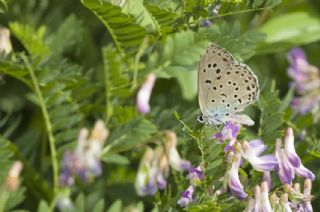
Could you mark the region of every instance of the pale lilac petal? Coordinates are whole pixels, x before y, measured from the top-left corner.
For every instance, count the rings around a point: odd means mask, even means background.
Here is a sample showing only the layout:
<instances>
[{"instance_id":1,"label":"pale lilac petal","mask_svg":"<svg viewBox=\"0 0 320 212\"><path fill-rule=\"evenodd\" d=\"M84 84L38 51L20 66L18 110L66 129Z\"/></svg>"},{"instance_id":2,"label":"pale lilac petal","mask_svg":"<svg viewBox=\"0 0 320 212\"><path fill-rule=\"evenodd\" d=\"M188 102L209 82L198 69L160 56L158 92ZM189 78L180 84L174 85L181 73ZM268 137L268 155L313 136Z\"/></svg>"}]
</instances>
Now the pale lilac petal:
<instances>
[{"instance_id":1,"label":"pale lilac petal","mask_svg":"<svg viewBox=\"0 0 320 212\"><path fill-rule=\"evenodd\" d=\"M268 193L270 188L268 186L267 182L262 182L261 187L261 206L263 210L261 211L266 212L271 212L273 211L269 200Z\"/></svg>"},{"instance_id":2,"label":"pale lilac petal","mask_svg":"<svg viewBox=\"0 0 320 212\"><path fill-rule=\"evenodd\" d=\"M233 140L229 140L231 141L225 146L224 151L226 153L230 151L234 151L234 145L236 141L236 139L231 139Z\"/></svg>"},{"instance_id":3,"label":"pale lilac petal","mask_svg":"<svg viewBox=\"0 0 320 212\"><path fill-rule=\"evenodd\" d=\"M141 188L141 190L143 194L144 195L148 195L153 196L156 192L156 187L154 183L155 182L149 181L145 186Z\"/></svg>"},{"instance_id":4,"label":"pale lilac petal","mask_svg":"<svg viewBox=\"0 0 320 212\"><path fill-rule=\"evenodd\" d=\"M286 193L282 194L282 195L280 199L280 203L283 209L283 212L292 212L292 210L289 203L288 199L288 195L289 194Z\"/></svg>"},{"instance_id":5,"label":"pale lilac petal","mask_svg":"<svg viewBox=\"0 0 320 212\"><path fill-rule=\"evenodd\" d=\"M179 205L182 207L185 207L189 205L193 200L194 187L195 186L191 185L186 189L188 190L183 191L180 198L177 203Z\"/></svg>"},{"instance_id":6,"label":"pale lilac petal","mask_svg":"<svg viewBox=\"0 0 320 212\"><path fill-rule=\"evenodd\" d=\"M276 144L276 152L275 154L279 164L278 174L281 182L284 184L291 184L291 183L295 176L294 171L294 169L288 159L287 156L284 151L281 147L281 140L279 139L277 139Z\"/></svg>"},{"instance_id":7,"label":"pale lilac petal","mask_svg":"<svg viewBox=\"0 0 320 212\"><path fill-rule=\"evenodd\" d=\"M177 171L189 170L191 168L191 164L189 161L185 160L182 159L177 150L176 146L177 142L177 138L175 133L172 131L167 131L166 134L166 152L171 168L172 168Z\"/></svg>"},{"instance_id":8,"label":"pale lilac petal","mask_svg":"<svg viewBox=\"0 0 320 212\"><path fill-rule=\"evenodd\" d=\"M304 208L303 206L305 212L312 212L313 210L310 199L311 199L311 192L312 184L311 180L310 179L306 179L304 183L304 189L303 194L307 197L310 197L309 199L307 198L307 199L304 204Z\"/></svg>"},{"instance_id":9,"label":"pale lilac petal","mask_svg":"<svg viewBox=\"0 0 320 212\"><path fill-rule=\"evenodd\" d=\"M315 175L308 169L301 164L299 167L294 169L295 173L300 177L303 177L309 179L313 181L315 179Z\"/></svg>"},{"instance_id":10,"label":"pale lilac petal","mask_svg":"<svg viewBox=\"0 0 320 212\"><path fill-rule=\"evenodd\" d=\"M300 157L297 154L295 150L294 143L294 137L292 128L288 128L285 135L285 151L287 155L288 159L292 165L292 166L297 167L299 167L301 163Z\"/></svg>"},{"instance_id":11,"label":"pale lilac petal","mask_svg":"<svg viewBox=\"0 0 320 212\"><path fill-rule=\"evenodd\" d=\"M254 189L254 203L253 212L260 212L262 210L261 199L261 190L260 186L255 186Z\"/></svg>"},{"instance_id":12,"label":"pale lilac petal","mask_svg":"<svg viewBox=\"0 0 320 212\"><path fill-rule=\"evenodd\" d=\"M267 147L263 142L263 141L259 139L254 139L256 140L250 140L252 141L248 142L251 148L255 151L256 155L256 156L260 156L267 148Z\"/></svg>"},{"instance_id":13,"label":"pale lilac petal","mask_svg":"<svg viewBox=\"0 0 320 212\"><path fill-rule=\"evenodd\" d=\"M193 167L192 166L189 170L188 178L189 178L192 185L196 185L196 184L200 183L201 179L202 181L204 177L203 171L201 166L199 166L195 168Z\"/></svg>"},{"instance_id":14,"label":"pale lilac petal","mask_svg":"<svg viewBox=\"0 0 320 212\"><path fill-rule=\"evenodd\" d=\"M276 158L272 155L266 155L258 157L257 157L256 153L252 147L251 149L251 147L247 141L243 141L245 142L242 142L242 147L240 146L242 156L252 165L255 170L260 171L269 171L278 169L278 162Z\"/></svg>"},{"instance_id":15,"label":"pale lilac petal","mask_svg":"<svg viewBox=\"0 0 320 212\"><path fill-rule=\"evenodd\" d=\"M158 189L161 190L165 189L165 188L167 184L167 182L163 174L162 173L158 173L158 175L156 177L156 181Z\"/></svg>"},{"instance_id":16,"label":"pale lilac petal","mask_svg":"<svg viewBox=\"0 0 320 212\"><path fill-rule=\"evenodd\" d=\"M268 187L269 190L267 191L270 191L272 187L271 176L269 171L265 171L263 175L263 177L262 181L267 183Z\"/></svg>"},{"instance_id":17,"label":"pale lilac petal","mask_svg":"<svg viewBox=\"0 0 320 212\"><path fill-rule=\"evenodd\" d=\"M247 195L244 190L239 178L238 169L239 169L241 156L240 154L236 154L234 157L234 161L232 163L231 167L229 171L229 179L228 184L232 194L236 196L241 199L243 199L248 196Z\"/></svg>"},{"instance_id":18,"label":"pale lilac petal","mask_svg":"<svg viewBox=\"0 0 320 212\"><path fill-rule=\"evenodd\" d=\"M156 75L152 73L150 73L147 77L145 81L141 87L137 94L137 98L136 100L137 104L137 108L139 112L145 114L149 112L150 112L150 108L149 101L151 96L152 90L154 86L156 79Z\"/></svg>"},{"instance_id":19,"label":"pale lilac petal","mask_svg":"<svg viewBox=\"0 0 320 212\"><path fill-rule=\"evenodd\" d=\"M216 139L217 139L221 142L225 142L224 141L229 139L231 140L236 138L238 134L240 129L240 125L238 124L232 124L234 123L230 122L231 121L227 122L221 131L217 133L211 138Z\"/></svg>"},{"instance_id":20,"label":"pale lilac petal","mask_svg":"<svg viewBox=\"0 0 320 212\"><path fill-rule=\"evenodd\" d=\"M266 155L258 157L253 158L249 160L248 160L252 166L253 166L255 170L260 171L268 171L277 170L279 165L278 166L278 162L274 155L269 154L271 155Z\"/></svg>"},{"instance_id":21,"label":"pale lilac petal","mask_svg":"<svg viewBox=\"0 0 320 212\"><path fill-rule=\"evenodd\" d=\"M203 20L203 22L202 20L200 24L201 26L202 27L210 27L212 24L213 23L209 20Z\"/></svg>"}]
</instances>

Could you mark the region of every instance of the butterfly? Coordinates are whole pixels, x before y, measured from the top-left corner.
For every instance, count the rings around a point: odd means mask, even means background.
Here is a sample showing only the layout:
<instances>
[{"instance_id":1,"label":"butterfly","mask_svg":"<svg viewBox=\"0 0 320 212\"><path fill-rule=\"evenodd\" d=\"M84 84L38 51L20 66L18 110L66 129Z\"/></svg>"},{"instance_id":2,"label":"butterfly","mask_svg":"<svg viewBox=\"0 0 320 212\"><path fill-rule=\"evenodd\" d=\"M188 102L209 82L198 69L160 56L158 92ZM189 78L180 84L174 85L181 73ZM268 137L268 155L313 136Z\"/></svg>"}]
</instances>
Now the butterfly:
<instances>
[{"instance_id":1,"label":"butterfly","mask_svg":"<svg viewBox=\"0 0 320 212\"><path fill-rule=\"evenodd\" d=\"M254 102L258 99L260 90L257 77L250 68L250 67L242 63L236 61L230 53L215 44L211 44L206 50L205 54L201 57L198 68L198 96L199 104L202 114L202 115L198 117L199 122L211 125L218 125L226 123L228 121L251 126L255 123L250 117L242 113L245 107Z\"/></svg>"}]
</instances>

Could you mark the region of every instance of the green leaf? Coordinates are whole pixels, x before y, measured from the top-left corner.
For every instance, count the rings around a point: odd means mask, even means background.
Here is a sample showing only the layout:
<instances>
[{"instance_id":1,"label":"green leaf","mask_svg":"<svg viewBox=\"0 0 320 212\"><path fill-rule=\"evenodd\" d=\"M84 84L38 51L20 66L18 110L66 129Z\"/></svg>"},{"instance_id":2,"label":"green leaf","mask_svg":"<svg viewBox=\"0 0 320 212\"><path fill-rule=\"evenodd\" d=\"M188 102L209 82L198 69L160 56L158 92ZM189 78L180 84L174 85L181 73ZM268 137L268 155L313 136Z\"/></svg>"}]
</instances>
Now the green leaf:
<instances>
[{"instance_id":1,"label":"green leaf","mask_svg":"<svg viewBox=\"0 0 320 212\"><path fill-rule=\"evenodd\" d=\"M276 52L280 49L311 43L320 40L320 22L319 18L313 16L306 12L293 12L282 15L273 18L268 21L261 27L259 31L264 33L267 35L266 39L258 48L259 51L265 53Z\"/></svg>"},{"instance_id":2,"label":"green leaf","mask_svg":"<svg viewBox=\"0 0 320 212\"><path fill-rule=\"evenodd\" d=\"M112 203L112 205L108 208L107 212L118 212L122 210L122 201L120 200L116 200L116 201Z\"/></svg>"},{"instance_id":3,"label":"green leaf","mask_svg":"<svg viewBox=\"0 0 320 212\"><path fill-rule=\"evenodd\" d=\"M163 48L161 48L150 57L146 70L156 70L159 77L173 77L177 79L180 86L182 90L182 93L185 98L190 100L196 96L197 88L197 83L195 79L197 68L198 63L201 55L205 50L209 43L205 40L197 38L195 33L188 31L177 33L175 35L169 36L166 38Z\"/></svg>"},{"instance_id":4,"label":"green leaf","mask_svg":"<svg viewBox=\"0 0 320 212\"><path fill-rule=\"evenodd\" d=\"M92 210L92 212L103 212L104 210L104 208L105 204L103 199L99 200L99 201Z\"/></svg>"},{"instance_id":5,"label":"green leaf","mask_svg":"<svg viewBox=\"0 0 320 212\"><path fill-rule=\"evenodd\" d=\"M112 163L122 165L126 165L130 164L130 162L128 158L122 155L118 154L111 154L105 153L107 154L102 155L102 160L107 163Z\"/></svg>"},{"instance_id":6,"label":"green leaf","mask_svg":"<svg viewBox=\"0 0 320 212\"><path fill-rule=\"evenodd\" d=\"M77 212L85 212L85 197L83 193L82 193L78 195L75 201L75 205L76 209Z\"/></svg>"},{"instance_id":7,"label":"green leaf","mask_svg":"<svg viewBox=\"0 0 320 212\"><path fill-rule=\"evenodd\" d=\"M137 51L143 40L146 35L146 29L139 25L134 23L135 22L133 18L121 12L121 7L117 6L105 1L93 0L81 0L84 6L85 6L93 12L104 24L108 30L118 50L122 51L124 49L130 51L134 53Z\"/></svg>"},{"instance_id":8,"label":"green leaf","mask_svg":"<svg viewBox=\"0 0 320 212\"><path fill-rule=\"evenodd\" d=\"M155 133L157 130L155 126L152 123L145 119L135 119L126 124L125 124L114 129L111 133L109 139L109 145L105 148L110 148L112 153L124 151L129 150L133 148L141 145L145 143L150 139L151 135Z\"/></svg>"},{"instance_id":9,"label":"green leaf","mask_svg":"<svg viewBox=\"0 0 320 212\"><path fill-rule=\"evenodd\" d=\"M9 24L10 29L13 34L23 45L31 55L36 56L42 56L46 55L49 51L49 47L45 44L44 39L46 28L43 26L39 27L37 30L32 27L29 25L16 22L13 22Z\"/></svg>"},{"instance_id":10,"label":"green leaf","mask_svg":"<svg viewBox=\"0 0 320 212\"><path fill-rule=\"evenodd\" d=\"M0 0L0 13L5 13L7 10L8 9L7 4L5 0Z\"/></svg>"},{"instance_id":11,"label":"green leaf","mask_svg":"<svg viewBox=\"0 0 320 212\"><path fill-rule=\"evenodd\" d=\"M176 21L178 17L178 14L170 10L161 8L156 5L148 4L147 5L147 1L144 1L145 6L147 10L154 20L155 20L158 30L165 34L171 32L172 30L173 25Z\"/></svg>"},{"instance_id":12,"label":"green leaf","mask_svg":"<svg viewBox=\"0 0 320 212\"><path fill-rule=\"evenodd\" d=\"M69 15L59 27L56 32L51 35L47 40L48 46L50 46L51 52L52 54L57 55L61 55L65 52L69 50L70 48L76 44L81 42L81 36L77 36L80 34L83 34L83 29L82 22L77 19L75 15Z\"/></svg>"},{"instance_id":13,"label":"green leaf","mask_svg":"<svg viewBox=\"0 0 320 212\"><path fill-rule=\"evenodd\" d=\"M42 199L38 207L38 212L46 212L50 210L50 209L49 205L44 201Z\"/></svg>"},{"instance_id":14,"label":"green leaf","mask_svg":"<svg viewBox=\"0 0 320 212\"><path fill-rule=\"evenodd\" d=\"M283 117L283 112L281 111L283 106L280 101L278 97L278 92L271 88L271 89L266 92L262 93L260 97L257 104L261 112L260 120L259 133L260 136L263 141L268 143L269 142L274 142L276 138L281 137L282 132L280 129L284 122Z\"/></svg>"}]
</instances>

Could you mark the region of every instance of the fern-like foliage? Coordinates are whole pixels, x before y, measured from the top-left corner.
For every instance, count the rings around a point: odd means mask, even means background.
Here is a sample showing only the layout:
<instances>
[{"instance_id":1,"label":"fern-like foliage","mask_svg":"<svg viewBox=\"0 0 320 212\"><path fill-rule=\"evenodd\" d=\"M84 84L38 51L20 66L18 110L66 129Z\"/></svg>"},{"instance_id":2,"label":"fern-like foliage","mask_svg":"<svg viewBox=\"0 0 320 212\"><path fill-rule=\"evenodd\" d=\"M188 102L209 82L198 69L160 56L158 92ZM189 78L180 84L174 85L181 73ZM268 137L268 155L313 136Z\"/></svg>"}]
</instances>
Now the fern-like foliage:
<instances>
[{"instance_id":1,"label":"fern-like foliage","mask_svg":"<svg viewBox=\"0 0 320 212\"><path fill-rule=\"evenodd\" d=\"M147 10L156 23L158 30L159 31L164 34L171 32L176 21L177 21L178 15L177 13L172 11L168 9L162 8L156 5L148 4L149 3L145 0L144 0L144 4Z\"/></svg>"},{"instance_id":2,"label":"fern-like foliage","mask_svg":"<svg viewBox=\"0 0 320 212\"><path fill-rule=\"evenodd\" d=\"M283 113L281 110L281 103L278 97L278 92L273 89L274 90L268 91L270 92L265 92L261 95L259 100L258 102L258 106L261 112L260 120L259 133L259 134L263 141L273 143L276 138L281 137L282 130L280 130L280 128L283 124L284 122L283 117Z\"/></svg>"},{"instance_id":3,"label":"fern-like foliage","mask_svg":"<svg viewBox=\"0 0 320 212\"><path fill-rule=\"evenodd\" d=\"M121 8L109 2L96 0L81 0L81 2L97 16L104 24L108 30L115 44L120 51L125 50L134 53L137 51L143 40L146 35L146 30L141 26L135 23L135 20L130 16L121 12Z\"/></svg>"}]
</instances>

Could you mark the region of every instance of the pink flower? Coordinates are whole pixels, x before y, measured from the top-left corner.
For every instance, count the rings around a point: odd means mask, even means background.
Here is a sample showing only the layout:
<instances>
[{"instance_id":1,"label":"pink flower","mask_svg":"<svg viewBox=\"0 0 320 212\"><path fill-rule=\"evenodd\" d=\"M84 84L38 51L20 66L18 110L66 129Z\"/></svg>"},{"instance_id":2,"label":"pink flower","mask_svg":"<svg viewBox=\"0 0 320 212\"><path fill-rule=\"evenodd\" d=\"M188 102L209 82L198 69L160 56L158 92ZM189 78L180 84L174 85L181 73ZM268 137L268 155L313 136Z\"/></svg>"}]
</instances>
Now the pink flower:
<instances>
[{"instance_id":1,"label":"pink flower","mask_svg":"<svg viewBox=\"0 0 320 212\"><path fill-rule=\"evenodd\" d=\"M156 79L156 75L152 73L150 73L145 80L137 94L136 102L137 104L137 108L140 113L145 114L150 112L150 108L149 101L151 96L152 90L154 86Z\"/></svg>"}]
</instances>

